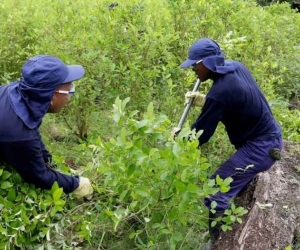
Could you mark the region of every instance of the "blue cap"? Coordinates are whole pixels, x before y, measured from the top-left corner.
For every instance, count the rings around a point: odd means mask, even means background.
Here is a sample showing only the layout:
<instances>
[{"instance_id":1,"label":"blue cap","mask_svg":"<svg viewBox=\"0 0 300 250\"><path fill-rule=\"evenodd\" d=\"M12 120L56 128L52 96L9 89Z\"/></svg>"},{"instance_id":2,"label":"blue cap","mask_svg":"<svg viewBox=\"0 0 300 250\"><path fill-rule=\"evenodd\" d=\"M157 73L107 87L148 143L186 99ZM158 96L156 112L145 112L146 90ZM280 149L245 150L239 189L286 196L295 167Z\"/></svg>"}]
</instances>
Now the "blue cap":
<instances>
[{"instance_id":1,"label":"blue cap","mask_svg":"<svg viewBox=\"0 0 300 250\"><path fill-rule=\"evenodd\" d=\"M84 68L80 65L66 65L57 57L45 55L39 55L28 60L22 67L22 76L18 81L10 83L10 90L9 94L10 102L15 113L19 116L26 126L32 129L39 126L50 105L55 90L59 85L77 80L84 76Z\"/></svg>"},{"instance_id":2,"label":"blue cap","mask_svg":"<svg viewBox=\"0 0 300 250\"><path fill-rule=\"evenodd\" d=\"M80 65L65 65L59 58L52 56L44 55L40 55L30 59L23 65L22 70L22 75L26 83L32 86L43 86L47 87L54 86L56 87L61 84L71 82L79 79L84 76L84 68Z\"/></svg>"},{"instance_id":3,"label":"blue cap","mask_svg":"<svg viewBox=\"0 0 300 250\"><path fill-rule=\"evenodd\" d=\"M203 64L210 70L214 72L218 72L218 66L224 66L225 60L223 53L221 51L220 47L216 42L211 39L207 38L202 38L195 42L190 49L188 59L181 64L180 66L181 68L185 68L191 66L196 63L200 60L202 60Z\"/></svg>"}]
</instances>

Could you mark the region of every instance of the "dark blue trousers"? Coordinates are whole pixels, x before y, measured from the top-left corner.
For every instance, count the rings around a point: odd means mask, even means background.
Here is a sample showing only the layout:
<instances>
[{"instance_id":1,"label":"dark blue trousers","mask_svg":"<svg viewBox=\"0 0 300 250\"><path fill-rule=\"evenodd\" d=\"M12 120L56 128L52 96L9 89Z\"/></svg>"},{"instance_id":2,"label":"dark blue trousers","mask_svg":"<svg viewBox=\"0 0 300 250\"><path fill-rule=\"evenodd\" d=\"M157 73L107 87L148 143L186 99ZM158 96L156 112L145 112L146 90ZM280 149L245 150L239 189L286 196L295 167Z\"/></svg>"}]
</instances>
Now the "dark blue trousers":
<instances>
[{"instance_id":1,"label":"dark blue trousers","mask_svg":"<svg viewBox=\"0 0 300 250\"><path fill-rule=\"evenodd\" d=\"M258 173L268 170L276 161L268 155L271 148L279 148L281 151L283 147L283 143L282 136L271 141L248 141L245 145L238 149L236 153L230 157L227 161L222 164L218 169L209 179L215 179L218 174L222 179L229 177L233 178L233 180L230 184L230 189L227 193L223 193L219 192L212 196L206 197L204 201L207 208L210 209L210 205L212 201L216 201L217 205L216 210L221 212L229 208L228 202L230 198L234 197L248 184L255 178ZM253 165L252 167L248 167L249 165Z\"/></svg>"}]
</instances>

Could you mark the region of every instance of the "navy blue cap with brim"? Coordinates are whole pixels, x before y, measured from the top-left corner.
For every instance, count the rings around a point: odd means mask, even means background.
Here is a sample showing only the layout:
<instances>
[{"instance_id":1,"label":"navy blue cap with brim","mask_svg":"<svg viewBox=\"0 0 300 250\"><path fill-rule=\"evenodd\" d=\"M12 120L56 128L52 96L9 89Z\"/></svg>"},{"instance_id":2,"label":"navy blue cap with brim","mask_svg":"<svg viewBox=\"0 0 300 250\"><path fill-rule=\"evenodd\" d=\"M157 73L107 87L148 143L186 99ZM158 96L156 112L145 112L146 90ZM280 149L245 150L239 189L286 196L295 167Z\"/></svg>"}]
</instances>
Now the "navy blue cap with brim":
<instances>
[{"instance_id":1,"label":"navy blue cap with brim","mask_svg":"<svg viewBox=\"0 0 300 250\"><path fill-rule=\"evenodd\" d=\"M67 65L68 70L68 74L66 78L61 82L63 83L61 84L70 82L75 81L83 77L84 75L84 68L80 65Z\"/></svg>"},{"instance_id":2,"label":"navy blue cap with brim","mask_svg":"<svg viewBox=\"0 0 300 250\"><path fill-rule=\"evenodd\" d=\"M52 56L44 55L40 55L30 59L26 62L22 68L22 75L26 83L36 87L46 86L50 87L51 86L55 89L58 85L74 81L79 79L84 76L84 68L80 65L65 65L59 58Z\"/></svg>"},{"instance_id":3,"label":"navy blue cap with brim","mask_svg":"<svg viewBox=\"0 0 300 250\"><path fill-rule=\"evenodd\" d=\"M212 39L206 38L202 38L195 42L190 49L188 59L181 64L180 67L182 68L186 68L191 66L198 62L198 61L202 60L203 63L205 67L206 67L213 72L224 74L227 72L234 71L235 67L230 66L228 67L225 62L225 58L224 55L221 50L219 45L214 41Z\"/></svg>"},{"instance_id":4,"label":"navy blue cap with brim","mask_svg":"<svg viewBox=\"0 0 300 250\"><path fill-rule=\"evenodd\" d=\"M21 119L28 128L33 129L40 125L41 121L48 109L55 91L59 85L77 80L84 76L84 68L80 65L66 65L57 57L45 55L39 55L28 60L22 67L22 77L17 81L10 84L9 98L11 105L15 112Z\"/></svg>"}]
</instances>

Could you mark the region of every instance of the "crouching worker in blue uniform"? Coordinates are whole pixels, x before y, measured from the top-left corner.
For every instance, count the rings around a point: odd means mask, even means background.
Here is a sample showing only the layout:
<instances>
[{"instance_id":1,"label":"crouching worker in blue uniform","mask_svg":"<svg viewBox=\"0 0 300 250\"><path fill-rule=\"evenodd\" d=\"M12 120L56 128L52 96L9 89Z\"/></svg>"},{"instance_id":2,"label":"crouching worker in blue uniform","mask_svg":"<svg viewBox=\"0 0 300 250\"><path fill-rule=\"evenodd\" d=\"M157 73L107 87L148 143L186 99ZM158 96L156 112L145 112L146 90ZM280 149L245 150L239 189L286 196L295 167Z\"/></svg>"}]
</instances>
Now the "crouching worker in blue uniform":
<instances>
[{"instance_id":1,"label":"crouching worker in blue uniform","mask_svg":"<svg viewBox=\"0 0 300 250\"><path fill-rule=\"evenodd\" d=\"M211 221L218 217L222 217L225 210L229 208L228 202L230 198L234 197L241 191L255 178L258 173L268 170L276 161L280 159L280 154L283 147L282 133L280 127L277 123L264 96L256 82L247 68L240 62L229 60L225 60L218 44L210 39L204 38L195 42L190 49L188 59L180 65L183 68L192 67L200 81L204 82L210 78L213 82L212 86L206 96L198 92L188 92L185 97L187 102L192 96L194 99L194 105L202 106L202 112L191 128L197 131L204 130L199 139L200 145L206 143L214 133L219 121L224 124L230 141L238 151L222 164L210 178L214 180L218 174L223 180L230 176L233 180L230 185L230 190L226 193L219 192L210 197L206 197L204 202L208 209L211 209L211 204L213 201L217 202L216 213L209 212L209 228L211 239L210 246L206 249L212 249L213 244L219 236L221 224L217 223L216 227L211 227ZM250 165L253 167L245 168Z\"/></svg>"},{"instance_id":2,"label":"crouching worker in blue uniform","mask_svg":"<svg viewBox=\"0 0 300 250\"><path fill-rule=\"evenodd\" d=\"M54 183L56 181L66 194L73 192L78 199L93 194L93 189L88 178L77 176L71 176L63 174L49 167L52 161L51 155L47 150L42 142L39 130L42 120L46 113L59 113L63 107L67 104L72 94L75 90L72 82L81 78L84 76L84 68L80 65L66 65L58 58L51 56L43 55L39 55L28 60L22 67L22 77L17 81L0 87L0 161L10 164L21 176L26 182L34 184L37 188L50 189Z\"/></svg>"}]
</instances>

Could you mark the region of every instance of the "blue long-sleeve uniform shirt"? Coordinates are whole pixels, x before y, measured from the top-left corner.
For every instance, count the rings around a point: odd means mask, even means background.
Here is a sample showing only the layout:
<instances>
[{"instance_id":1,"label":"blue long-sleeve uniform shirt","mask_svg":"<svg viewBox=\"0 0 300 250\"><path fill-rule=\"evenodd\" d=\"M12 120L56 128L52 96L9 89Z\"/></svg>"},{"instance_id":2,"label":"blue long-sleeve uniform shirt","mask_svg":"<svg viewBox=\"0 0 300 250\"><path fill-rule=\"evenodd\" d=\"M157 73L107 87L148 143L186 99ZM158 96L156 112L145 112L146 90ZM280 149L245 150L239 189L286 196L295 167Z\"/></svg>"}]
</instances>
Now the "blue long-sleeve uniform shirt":
<instances>
[{"instance_id":1,"label":"blue long-sleeve uniform shirt","mask_svg":"<svg viewBox=\"0 0 300 250\"><path fill-rule=\"evenodd\" d=\"M56 180L61 188L62 187L65 193L69 193L75 190L79 186L77 178L74 176L70 176L63 174L48 167L47 165L52 159L51 155L47 150L42 142L38 127L34 129L29 129L17 115L11 107L8 95L9 87L11 85L5 85L0 87L0 161L6 162L16 169L16 170L26 182L35 184L36 187L46 189L50 189Z\"/></svg>"},{"instance_id":2,"label":"blue long-sleeve uniform shirt","mask_svg":"<svg viewBox=\"0 0 300 250\"><path fill-rule=\"evenodd\" d=\"M201 145L207 142L213 134L219 122L222 122L225 126L229 138L232 144L238 149L249 140L271 140L281 135L281 128L277 123L264 96L248 69L241 63L234 61L229 61L238 68L231 73L223 74L216 74L214 78L214 83L206 96L206 100L200 115L190 129L203 130L203 132L199 139Z\"/></svg>"}]
</instances>

